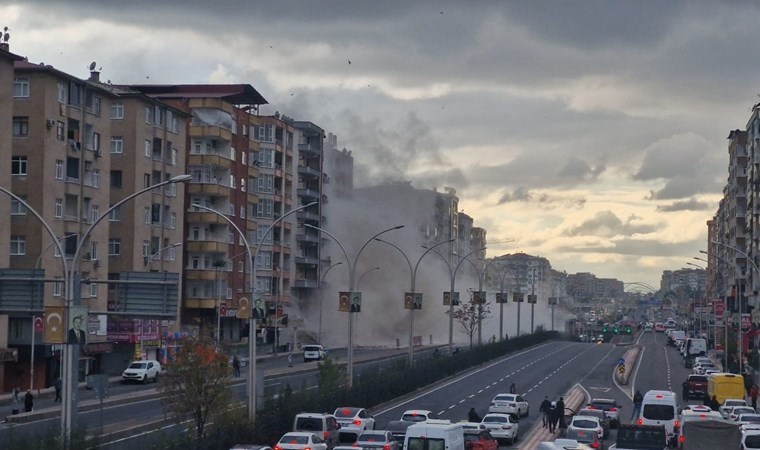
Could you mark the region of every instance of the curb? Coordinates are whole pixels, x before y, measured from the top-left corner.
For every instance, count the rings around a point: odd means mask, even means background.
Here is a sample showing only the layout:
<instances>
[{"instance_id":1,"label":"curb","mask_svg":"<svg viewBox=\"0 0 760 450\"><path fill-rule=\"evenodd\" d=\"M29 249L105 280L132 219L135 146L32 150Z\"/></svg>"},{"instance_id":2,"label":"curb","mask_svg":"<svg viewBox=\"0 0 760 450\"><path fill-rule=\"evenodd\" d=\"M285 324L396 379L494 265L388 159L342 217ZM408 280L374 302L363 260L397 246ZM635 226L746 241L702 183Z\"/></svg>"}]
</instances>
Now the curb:
<instances>
[{"instance_id":1,"label":"curb","mask_svg":"<svg viewBox=\"0 0 760 450\"><path fill-rule=\"evenodd\" d=\"M533 426L529 432L529 438L517 447L521 450L535 450L541 442L551 442L560 436L560 429L551 434L547 428L543 428L542 422L537 421ZM565 408L577 411L581 406L587 402L587 393L577 384L565 393L566 404Z\"/></svg>"}]
</instances>

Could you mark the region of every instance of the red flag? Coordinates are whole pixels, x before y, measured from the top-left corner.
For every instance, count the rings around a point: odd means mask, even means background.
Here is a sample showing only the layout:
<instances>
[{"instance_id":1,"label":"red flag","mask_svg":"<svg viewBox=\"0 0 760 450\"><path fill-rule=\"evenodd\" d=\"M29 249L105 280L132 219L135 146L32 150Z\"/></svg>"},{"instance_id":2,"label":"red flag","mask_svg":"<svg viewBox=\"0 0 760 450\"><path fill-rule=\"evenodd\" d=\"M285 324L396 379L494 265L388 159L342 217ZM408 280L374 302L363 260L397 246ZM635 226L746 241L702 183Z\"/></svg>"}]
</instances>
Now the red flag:
<instances>
[{"instance_id":1,"label":"red flag","mask_svg":"<svg viewBox=\"0 0 760 450\"><path fill-rule=\"evenodd\" d=\"M41 317L33 317L34 328L34 332L39 333L39 332L43 332L44 330L43 318Z\"/></svg>"}]
</instances>

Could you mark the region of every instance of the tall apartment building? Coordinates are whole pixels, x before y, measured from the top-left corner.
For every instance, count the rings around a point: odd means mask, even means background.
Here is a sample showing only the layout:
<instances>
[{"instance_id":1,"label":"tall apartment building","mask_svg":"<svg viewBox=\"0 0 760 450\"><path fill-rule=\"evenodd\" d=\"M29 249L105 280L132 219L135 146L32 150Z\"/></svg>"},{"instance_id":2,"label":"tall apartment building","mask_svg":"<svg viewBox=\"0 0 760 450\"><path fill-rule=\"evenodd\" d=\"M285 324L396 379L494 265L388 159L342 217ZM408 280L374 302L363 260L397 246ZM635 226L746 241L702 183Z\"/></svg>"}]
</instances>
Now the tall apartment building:
<instances>
[{"instance_id":1,"label":"tall apartment building","mask_svg":"<svg viewBox=\"0 0 760 450\"><path fill-rule=\"evenodd\" d=\"M333 196L337 198L351 198L354 186L353 177L354 159L351 151L345 148L338 150L338 139L336 135L328 133L324 159L325 173L325 177L323 183Z\"/></svg>"},{"instance_id":2,"label":"tall apartment building","mask_svg":"<svg viewBox=\"0 0 760 450\"><path fill-rule=\"evenodd\" d=\"M238 310L239 304L250 304L251 284L248 278L250 267L244 242L236 231L222 215L226 217L245 234L252 247L256 241L258 198L255 181L258 176L259 144L250 130L260 124L252 112L267 101L251 86L244 84L221 85L134 85L129 87L162 101L191 116L187 129L188 138L184 150L187 156L187 173L193 177L187 186L185 226L182 314L183 329L213 338L217 336L223 341L237 341L243 336L250 336L247 323ZM216 212L190 206L199 204Z\"/></svg>"},{"instance_id":3,"label":"tall apartment building","mask_svg":"<svg viewBox=\"0 0 760 450\"><path fill-rule=\"evenodd\" d=\"M760 273L752 269L756 266L760 266L760 104L756 104L746 125L747 135L747 141L746 148L748 155L746 170L746 212L748 213L746 223L746 231L748 239L746 245L746 250L752 260L748 263L747 281L748 287L745 294L748 299L750 308L760 307Z\"/></svg>"}]
</instances>

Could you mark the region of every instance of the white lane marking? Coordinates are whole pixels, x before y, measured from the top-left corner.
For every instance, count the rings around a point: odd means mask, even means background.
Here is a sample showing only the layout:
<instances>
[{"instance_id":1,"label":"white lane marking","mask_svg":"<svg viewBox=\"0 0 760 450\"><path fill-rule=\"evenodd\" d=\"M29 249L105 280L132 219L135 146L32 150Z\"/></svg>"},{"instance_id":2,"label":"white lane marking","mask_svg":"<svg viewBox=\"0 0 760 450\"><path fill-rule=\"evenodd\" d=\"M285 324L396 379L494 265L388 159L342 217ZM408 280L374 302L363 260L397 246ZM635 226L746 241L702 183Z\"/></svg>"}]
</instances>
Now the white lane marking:
<instances>
[{"instance_id":1,"label":"white lane marking","mask_svg":"<svg viewBox=\"0 0 760 450\"><path fill-rule=\"evenodd\" d=\"M441 415L445 413L447 411L443 410L437 413L439 414L436 415Z\"/></svg>"},{"instance_id":2,"label":"white lane marking","mask_svg":"<svg viewBox=\"0 0 760 450\"><path fill-rule=\"evenodd\" d=\"M461 404L465 402L465 399L462 399L457 403Z\"/></svg>"},{"instance_id":3,"label":"white lane marking","mask_svg":"<svg viewBox=\"0 0 760 450\"><path fill-rule=\"evenodd\" d=\"M476 395L474 394L472 394L468 396L468 398L472 398Z\"/></svg>"}]
</instances>

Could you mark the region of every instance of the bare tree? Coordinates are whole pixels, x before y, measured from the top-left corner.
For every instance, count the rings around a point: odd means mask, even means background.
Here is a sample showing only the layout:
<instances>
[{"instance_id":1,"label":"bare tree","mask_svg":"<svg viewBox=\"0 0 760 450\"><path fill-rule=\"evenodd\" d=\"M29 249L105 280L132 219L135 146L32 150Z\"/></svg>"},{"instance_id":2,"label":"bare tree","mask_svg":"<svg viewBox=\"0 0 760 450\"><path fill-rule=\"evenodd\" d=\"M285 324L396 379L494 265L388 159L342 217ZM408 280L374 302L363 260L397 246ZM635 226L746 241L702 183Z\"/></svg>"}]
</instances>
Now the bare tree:
<instances>
[{"instance_id":1,"label":"bare tree","mask_svg":"<svg viewBox=\"0 0 760 450\"><path fill-rule=\"evenodd\" d=\"M163 402L167 412L171 414L179 421L190 419L194 422L196 439L199 445L205 435L205 426L212 418L221 414L230 406L231 394L227 383L231 375L231 368L226 355L212 343L199 338L188 337L182 340L176 356L169 364L166 373L162 373L160 390L165 394Z\"/></svg>"},{"instance_id":2,"label":"bare tree","mask_svg":"<svg viewBox=\"0 0 760 450\"><path fill-rule=\"evenodd\" d=\"M461 332L468 336L470 348L473 346L473 337L478 330L478 326L486 322L491 315L490 303L477 304L470 301L454 307L453 313L453 317L458 325ZM450 313L446 310L446 314Z\"/></svg>"}]
</instances>

